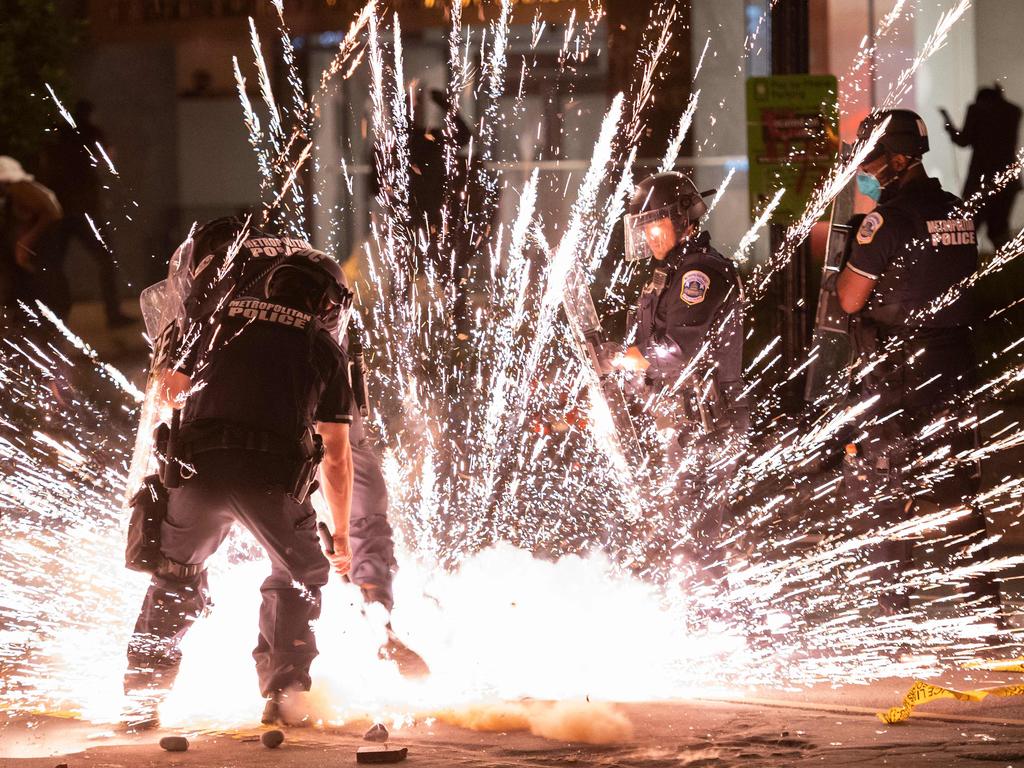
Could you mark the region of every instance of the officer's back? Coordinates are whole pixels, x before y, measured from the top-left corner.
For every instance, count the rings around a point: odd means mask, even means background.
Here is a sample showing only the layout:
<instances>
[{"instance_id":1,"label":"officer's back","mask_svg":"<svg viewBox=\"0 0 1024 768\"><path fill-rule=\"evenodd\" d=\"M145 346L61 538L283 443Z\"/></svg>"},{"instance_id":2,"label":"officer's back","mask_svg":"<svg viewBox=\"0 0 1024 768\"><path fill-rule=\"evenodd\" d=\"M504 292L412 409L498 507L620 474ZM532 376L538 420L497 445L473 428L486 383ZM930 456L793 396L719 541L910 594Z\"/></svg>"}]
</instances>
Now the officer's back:
<instances>
[{"instance_id":1,"label":"officer's back","mask_svg":"<svg viewBox=\"0 0 1024 768\"><path fill-rule=\"evenodd\" d=\"M311 308L294 296L279 294L266 299L245 295L228 301L219 327L208 335L216 346L195 374L206 384L187 402L183 417L183 435L193 433L207 423L225 422L271 433L285 440L297 438L303 428L317 420L316 407L322 393L345 369L342 352L325 333L317 332Z\"/></svg>"},{"instance_id":2,"label":"officer's back","mask_svg":"<svg viewBox=\"0 0 1024 768\"><path fill-rule=\"evenodd\" d=\"M218 312L203 323L204 330L186 359L185 369L198 384L184 408L180 441L186 458L220 448L277 454L304 461L303 441L315 422L349 423L349 391L347 379L347 362L343 351L321 324L322 307L315 306L323 292L311 289L309 271L289 268L286 263L273 269L274 276L250 290L224 300ZM292 468L284 461L280 470L289 475Z\"/></svg>"}]
</instances>

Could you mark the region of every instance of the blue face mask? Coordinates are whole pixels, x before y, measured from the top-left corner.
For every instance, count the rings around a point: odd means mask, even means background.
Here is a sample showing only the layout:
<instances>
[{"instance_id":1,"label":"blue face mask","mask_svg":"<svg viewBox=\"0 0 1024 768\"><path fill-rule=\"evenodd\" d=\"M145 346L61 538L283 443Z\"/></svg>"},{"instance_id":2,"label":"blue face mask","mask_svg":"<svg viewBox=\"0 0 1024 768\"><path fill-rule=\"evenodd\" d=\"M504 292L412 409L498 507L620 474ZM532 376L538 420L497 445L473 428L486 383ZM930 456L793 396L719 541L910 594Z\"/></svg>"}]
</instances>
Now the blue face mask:
<instances>
[{"instance_id":1,"label":"blue face mask","mask_svg":"<svg viewBox=\"0 0 1024 768\"><path fill-rule=\"evenodd\" d=\"M882 188L878 180L874 175L858 172L856 178L857 185L860 192L877 203L880 199Z\"/></svg>"}]
</instances>

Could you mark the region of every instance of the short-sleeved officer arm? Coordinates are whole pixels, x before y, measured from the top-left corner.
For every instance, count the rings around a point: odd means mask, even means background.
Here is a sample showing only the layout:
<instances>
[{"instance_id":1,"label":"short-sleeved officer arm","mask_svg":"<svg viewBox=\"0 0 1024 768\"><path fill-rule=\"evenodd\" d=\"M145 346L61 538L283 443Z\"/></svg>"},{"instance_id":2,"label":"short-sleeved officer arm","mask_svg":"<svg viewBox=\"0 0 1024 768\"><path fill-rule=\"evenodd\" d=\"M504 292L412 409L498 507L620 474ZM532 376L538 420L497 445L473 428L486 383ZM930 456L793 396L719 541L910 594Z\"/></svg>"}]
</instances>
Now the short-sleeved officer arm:
<instances>
[{"instance_id":1,"label":"short-sleeved officer arm","mask_svg":"<svg viewBox=\"0 0 1024 768\"><path fill-rule=\"evenodd\" d=\"M896 212L876 210L865 216L855 234L851 252L845 268L863 277L877 281L886 271L901 247L905 246L899 235L899 222L895 220Z\"/></svg>"},{"instance_id":2,"label":"short-sleeved officer arm","mask_svg":"<svg viewBox=\"0 0 1024 768\"><path fill-rule=\"evenodd\" d=\"M317 433L321 435L324 446L324 457L319 468L321 491L331 513L335 555L328 555L338 572L344 574L351 566L349 536L354 473L349 428L348 424L318 422L316 426Z\"/></svg>"},{"instance_id":3,"label":"short-sleeved officer arm","mask_svg":"<svg viewBox=\"0 0 1024 768\"><path fill-rule=\"evenodd\" d=\"M353 397L348 377L347 362L344 356L339 354L339 363L324 389L316 410L315 420L319 422L341 424L351 424L352 420L351 410Z\"/></svg>"},{"instance_id":4,"label":"short-sleeved officer arm","mask_svg":"<svg viewBox=\"0 0 1024 768\"><path fill-rule=\"evenodd\" d=\"M844 268L840 274L836 283L836 291L842 310L849 314L859 312L866 304L877 282L876 280L864 276L848 268Z\"/></svg>"}]
</instances>

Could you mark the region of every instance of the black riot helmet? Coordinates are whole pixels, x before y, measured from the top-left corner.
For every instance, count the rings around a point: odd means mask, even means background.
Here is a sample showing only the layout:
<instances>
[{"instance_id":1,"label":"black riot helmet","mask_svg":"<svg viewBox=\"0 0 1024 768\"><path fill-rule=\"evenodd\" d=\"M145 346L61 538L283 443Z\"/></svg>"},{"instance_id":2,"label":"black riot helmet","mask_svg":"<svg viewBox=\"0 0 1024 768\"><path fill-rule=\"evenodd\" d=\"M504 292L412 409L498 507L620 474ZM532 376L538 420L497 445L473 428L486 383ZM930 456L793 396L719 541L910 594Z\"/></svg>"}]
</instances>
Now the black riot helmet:
<instances>
[{"instance_id":1,"label":"black riot helmet","mask_svg":"<svg viewBox=\"0 0 1024 768\"><path fill-rule=\"evenodd\" d=\"M889 121L875 148L861 164L866 164L878 158L882 152L892 155L899 154L919 159L930 149L927 128L925 122L915 111L901 109L875 111L864 119L858 127L857 136L858 143L866 141L875 129L887 119Z\"/></svg>"},{"instance_id":2,"label":"black riot helmet","mask_svg":"<svg viewBox=\"0 0 1024 768\"><path fill-rule=\"evenodd\" d=\"M715 190L701 192L687 175L673 171L652 174L638 184L631 199L624 222L626 251L626 259L630 261L648 258L652 255L644 234L645 227L657 221L669 218L678 234L684 232L691 223L695 223L709 210L703 198L714 195Z\"/></svg>"},{"instance_id":3,"label":"black riot helmet","mask_svg":"<svg viewBox=\"0 0 1024 768\"><path fill-rule=\"evenodd\" d=\"M226 242L234 240L244 228L246 223L244 219L236 216L226 216L211 220L198 227L193 235L196 253L204 256L218 248Z\"/></svg>"},{"instance_id":4,"label":"black riot helmet","mask_svg":"<svg viewBox=\"0 0 1024 768\"><path fill-rule=\"evenodd\" d=\"M345 276L338 262L323 252L312 249L301 249L278 261L265 277L264 292L268 298L277 297L289 298L301 304L303 308L315 315L326 330L339 340L346 331L351 311L353 296Z\"/></svg>"}]
</instances>

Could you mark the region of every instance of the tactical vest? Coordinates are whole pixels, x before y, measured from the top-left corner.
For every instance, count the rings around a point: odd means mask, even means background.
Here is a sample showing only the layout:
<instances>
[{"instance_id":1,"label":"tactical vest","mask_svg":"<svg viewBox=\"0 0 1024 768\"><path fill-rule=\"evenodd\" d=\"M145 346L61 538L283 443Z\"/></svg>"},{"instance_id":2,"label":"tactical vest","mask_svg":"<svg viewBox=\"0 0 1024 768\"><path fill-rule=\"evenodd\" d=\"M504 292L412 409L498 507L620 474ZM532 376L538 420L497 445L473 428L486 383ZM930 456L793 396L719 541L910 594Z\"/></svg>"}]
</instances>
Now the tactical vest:
<instances>
[{"instance_id":1,"label":"tactical vest","mask_svg":"<svg viewBox=\"0 0 1024 768\"><path fill-rule=\"evenodd\" d=\"M640 298L636 314L637 343L643 349L652 337L665 336L668 330L667 324L658 318L658 311L664 301L680 301L669 294L668 289L679 273L702 268L731 283L731 287L702 323L691 325L680 325L673 328L672 338L679 346L682 356L667 368L663 367L648 378L654 383L672 383L711 336L716 340L707 360L708 365L716 364L715 376L720 387L728 392L740 381L742 373L742 312L743 288L738 272L733 263L710 246L708 233L704 232L686 243L686 250L670 253L663 264L655 269ZM706 367L696 373L702 377Z\"/></svg>"}]
</instances>

